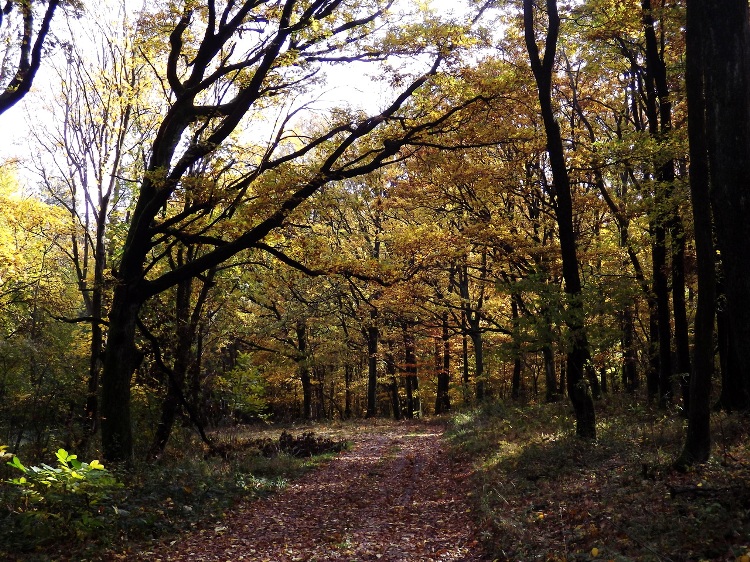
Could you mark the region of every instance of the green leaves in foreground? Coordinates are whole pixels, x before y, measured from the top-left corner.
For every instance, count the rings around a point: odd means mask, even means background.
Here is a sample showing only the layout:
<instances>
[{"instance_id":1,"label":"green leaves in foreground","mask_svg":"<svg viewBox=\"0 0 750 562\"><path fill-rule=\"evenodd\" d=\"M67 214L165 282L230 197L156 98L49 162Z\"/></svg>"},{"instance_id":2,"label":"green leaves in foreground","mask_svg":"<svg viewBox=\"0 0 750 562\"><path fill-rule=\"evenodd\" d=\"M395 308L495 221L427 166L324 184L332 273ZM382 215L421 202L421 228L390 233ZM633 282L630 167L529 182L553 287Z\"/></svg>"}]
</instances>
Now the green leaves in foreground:
<instances>
[{"instance_id":1,"label":"green leaves in foreground","mask_svg":"<svg viewBox=\"0 0 750 562\"><path fill-rule=\"evenodd\" d=\"M6 482L22 487L22 495L33 502L64 500L63 496L73 494L83 495L87 505L93 505L106 498L110 490L119 486L118 482L104 467L97 459L88 463L79 461L77 455L71 454L61 448L56 452L57 468L44 463L39 466L25 467L16 455L7 464L23 473L20 477L11 479Z\"/></svg>"},{"instance_id":2,"label":"green leaves in foreground","mask_svg":"<svg viewBox=\"0 0 750 562\"><path fill-rule=\"evenodd\" d=\"M104 524L108 512L107 505L111 503L113 491L123 486L98 460L82 462L63 448L56 452L56 466L42 463L38 466L25 466L16 455L6 464L21 473L18 477L5 480L12 488L2 495L8 500L1 512L3 523L2 540L18 544L10 545L22 549L74 537L82 541L98 532ZM6 447L0 445L0 456L4 455Z\"/></svg>"}]
</instances>

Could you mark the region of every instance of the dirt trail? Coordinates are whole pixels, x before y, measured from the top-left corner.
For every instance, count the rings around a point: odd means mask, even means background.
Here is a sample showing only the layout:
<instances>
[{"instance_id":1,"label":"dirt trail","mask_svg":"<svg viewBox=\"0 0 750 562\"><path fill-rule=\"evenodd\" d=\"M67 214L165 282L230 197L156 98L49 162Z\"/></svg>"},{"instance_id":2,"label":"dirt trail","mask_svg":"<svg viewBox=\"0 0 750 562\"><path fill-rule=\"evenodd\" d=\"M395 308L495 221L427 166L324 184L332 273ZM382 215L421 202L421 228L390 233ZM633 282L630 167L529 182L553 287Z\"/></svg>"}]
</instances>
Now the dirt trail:
<instances>
[{"instance_id":1,"label":"dirt trail","mask_svg":"<svg viewBox=\"0 0 750 562\"><path fill-rule=\"evenodd\" d=\"M341 561L421 562L454 561L477 562L485 560L477 543L467 500L469 467L451 460L442 448L442 426L412 423L391 425L363 432L356 438L353 449L341 454L321 468L305 475L281 492L264 499L243 504L228 515L221 525L185 536L171 545L142 553L141 560L231 561L240 560L279 562L295 561L318 562Z\"/></svg>"}]
</instances>

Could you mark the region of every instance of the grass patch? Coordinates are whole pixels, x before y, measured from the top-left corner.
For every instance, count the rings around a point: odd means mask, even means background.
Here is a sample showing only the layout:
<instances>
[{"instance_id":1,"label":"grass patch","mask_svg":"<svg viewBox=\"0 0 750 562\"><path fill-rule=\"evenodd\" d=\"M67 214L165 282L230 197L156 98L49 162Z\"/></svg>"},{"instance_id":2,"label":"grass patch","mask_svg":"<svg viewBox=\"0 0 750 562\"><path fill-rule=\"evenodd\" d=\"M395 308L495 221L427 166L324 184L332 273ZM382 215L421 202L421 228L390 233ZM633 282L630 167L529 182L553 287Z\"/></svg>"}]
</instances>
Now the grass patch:
<instances>
[{"instance_id":1,"label":"grass patch","mask_svg":"<svg viewBox=\"0 0 750 562\"><path fill-rule=\"evenodd\" d=\"M497 560L583 560L652 561L731 560L750 551L750 446L747 417L714 414L714 459L684 475L670 468L682 445L684 419L655 410L632 407L627 398L606 398L597 404L598 440L590 444L575 437L571 407L566 403L517 406L496 404L455 415L448 432L455 454L471 456L475 463L475 500L483 540L489 553Z\"/></svg>"}]
</instances>

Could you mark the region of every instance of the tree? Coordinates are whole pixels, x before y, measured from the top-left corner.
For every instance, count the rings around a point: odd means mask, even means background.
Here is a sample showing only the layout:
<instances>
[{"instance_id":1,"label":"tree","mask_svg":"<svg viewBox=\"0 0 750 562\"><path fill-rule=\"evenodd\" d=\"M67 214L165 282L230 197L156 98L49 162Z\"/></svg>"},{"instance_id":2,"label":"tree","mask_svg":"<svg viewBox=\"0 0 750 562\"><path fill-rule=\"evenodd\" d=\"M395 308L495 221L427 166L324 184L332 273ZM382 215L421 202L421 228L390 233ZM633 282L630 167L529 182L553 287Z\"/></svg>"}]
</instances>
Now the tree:
<instances>
[{"instance_id":1,"label":"tree","mask_svg":"<svg viewBox=\"0 0 750 562\"><path fill-rule=\"evenodd\" d=\"M59 0L48 0L36 3L24 0L8 0L0 12L0 34L6 46L2 66L0 66L0 115L8 110L29 92L45 54L44 48L49 44L48 36L52 19L60 3ZM8 62L14 58L16 62Z\"/></svg>"},{"instance_id":2,"label":"tree","mask_svg":"<svg viewBox=\"0 0 750 562\"><path fill-rule=\"evenodd\" d=\"M67 443L77 438L76 426L70 422L74 412L72 405L80 404L79 391L86 354L84 347L79 344L83 334L77 326L54 321L52 316L61 312L72 314L82 305L76 295L74 277L65 255L69 248L69 229L61 210L22 193L14 180L11 165L6 163L0 170L0 310L0 415L9 444L16 449L24 438L30 439L36 450L41 451L48 442L53 428Z\"/></svg>"},{"instance_id":3,"label":"tree","mask_svg":"<svg viewBox=\"0 0 750 562\"><path fill-rule=\"evenodd\" d=\"M750 55L750 28L747 3L737 0L717 4L700 0L692 0L692 6L701 17L700 38L700 55L706 63L704 68L705 86L705 120L712 209L723 270L724 286L728 302L729 322L738 350L750 341L750 259L750 224L747 220L750 204L747 194L750 190ZM743 409L750 407L750 356L740 352L737 356L740 384L738 390Z\"/></svg>"},{"instance_id":4,"label":"tree","mask_svg":"<svg viewBox=\"0 0 750 562\"><path fill-rule=\"evenodd\" d=\"M70 224L71 242L68 254L76 274L78 287L85 306L84 319L90 323L90 360L86 412L91 434L96 433L98 426L98 397L103 348L106 335L104 316L111 289L108 285L107 270L111 268L115 234L109 231L122 219L129 197L129 190L122 171L136 169L148 126L144 113L145 101L138 96L147 89L148 81L143 62L135 54L137 32L130 27L130 23L124 15L118 26L95 23L92 29L79 28L78 33L87 37L95 47L84 50L76 44L67 47L65 60L54 66L60 87L58 96L49 101L51 126L34 128L30 136L37 155L34 164L42 186L49 198L66 211Z\"/></svg>"},{"instance_id":5,"label":"tree","mask_svg":"<svg viewBox=\"0 0 750 562\"><path fill-rule=\"evenodd\" d=\"M258 244L272 231L282 225L301 203L330 181L358 176L376 169L396 158L401 147L417 140L431 125L403 119L398 113L405 101L435 73L444 56L439 53L427 74L417 77L380 115L365 119L339 115L328 129L310 139L295 134L293 143L287 125L297 112L292 112L283 122L269 146L259 149L259 156L234 169L196 195L189 208L165 215L174 194L190 187L185 173L227 140L250 110L294 95L312 79L315 65L330 61L381 59L384 52L373 45L358 52L352 52L368 38L368 31L385 12L386 4L355 8L338 0L317 0L307 5L290 0L281 3L247 2L220 7L210 0L202 10L187 6L180 11L153 15L154 24L168 18L175 22L166 59L165 82L173 99L156 135L131 218L117 273L117 282L109 315L109 329L102 384L102 441L107 460L128 460L132 454L132 433L130 419L130 380L142 357L135 344L138 315L143 303L149 298ZM202 241L214 247L196 260L153 278L153 251L157 246L173 244L180 239ZM198 217L215 217L191 231ZM225 232L218 228L231 220L238 226ZM252 30L249 44L238 35L248 29ZM398 131L388 134L388 125L399 123ZM451 115L432 119L439 123Z\"/></svg>"},{"instance_id":6,"label":"tree","mask_svg":"<svg viewBox=\"0 0 750 562\"><path fill-rule=\"evenodd\" d=\"M688 422L684 447L675 465L682 468L708 460L711 448L710 415L711 384L714 371L714 327L716 312L715 256L710 198L710 185L705 123L705 105L704 88L705 60L702 53L701 39L704 20L699 2L689 2L687 8L687 20L686 85L689 115L690 161L690 181L694 222L698 284L698 302L694 328L695 332L693 371L690 381L690 398L688 406Z\"/></svg>"},{"instance_id":7,"label":"tree","mask_svg":"<svg viewBox=\"0 0 750 562\"><path fill-rule=\"evenodd\" d=\"M593 400L585 378L590 356L586 332L579 267L574 229L573 206L570 183L560 129L556 119L551 97L553 73L560 22L556 0L546 0L547 29L544 44L544 57L540 58L536 35L534 5L532 0L524 0L524 25L526 45L536 83L547 142L547 149L555 193L555 213L558 225L565 291L568 298L565 321L569 331L570 340L567 363L567 388L576 416L576 432L582 438L595 438L596 432Z\"/></svg>"}]
</instances>

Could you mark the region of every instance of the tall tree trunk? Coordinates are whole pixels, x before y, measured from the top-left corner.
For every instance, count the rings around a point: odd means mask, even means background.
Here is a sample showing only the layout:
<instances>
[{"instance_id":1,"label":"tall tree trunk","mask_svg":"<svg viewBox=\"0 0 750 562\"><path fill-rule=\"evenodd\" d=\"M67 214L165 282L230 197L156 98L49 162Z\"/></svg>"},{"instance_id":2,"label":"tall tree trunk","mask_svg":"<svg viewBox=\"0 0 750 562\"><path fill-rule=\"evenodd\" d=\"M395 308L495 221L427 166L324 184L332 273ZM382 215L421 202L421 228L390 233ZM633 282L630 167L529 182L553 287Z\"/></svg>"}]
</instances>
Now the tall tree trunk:
<instances>
[{"instance_id":1,"label":"tall tree trunk","mask_svg":"<svg viewBox=\"0 0 750 562\"><path fill-rule=\"evenodd\" d=\"M567 388L567 383L566 362L561 362L560 369L560 377L559 381L558 394L561 396L565 396Z\"/></svg>"},{"instance_id":2,"label":"tall tree trunk","mask_svg":"<svg viewBox=\"0 0 750 562\"><path fill-rule=\"evenodd\" d=\"M557 198L554 207L558 226L567 305L566 323L570 339L568 356L567 381L568 393L575 411L577 435L592 440L596 435L595 415L593 400L585 375L586 364L591 361L585 325L585 318L574 227L572 197L559 124L555 118L551 97L552 77L560 22L556 0L546 0L548 20L544 59L540 59L534 28L534 0L524 0L524 17L525 41L537 87L547 141L547 150Z\"/></svg>"},{"instance_id":3,"label":"tall tree trunk","mask_svg":"<svg viewBox=\"0 0 750 562\"><path fill-rule=\"evenodd\" d=\"M304 318L297 321L295 332L297 338L298 364L298 371L303 392L303 418L307 420L313 419L313 408L312 404L313 394L313 386L311 377L308 353L307 330L307 326Z\"/></svg>"},{"instance_id":4,"label":"tall tree trunk","mask_svg":"<svg viewBox=\"0 0 750 562\"><path fill-rule=\"evenodd\" d=\"M468 341L468 324L466 321L466 315L463 310L461 313L461 322L462 354L462 389L463 403L466 404L470 402L470 373L469 364Z\"/></svg>"},{"instance_id":5,"label":"tall tree trunk","mask_svg":"<svg viewBox=\"0 0 750 562\"><path fill-rule=\"evenodd\" d=\"M623 386L626 392L630 393L634 393L638 387L637 358L634 343L634 338L635 328L633 318L633 309L628 304L622 313L621 322L621 327L622 335L621 346L623 351L622 380Z\"/></svg>"},{"instance_id":6,"label":"tall tree trunk","mask_svg":"<svg viewBox=\"0 0 750 562\"><path fill-rule=\"evenodd\" d=\"M135 345L136 326L143 299L131 285L123 283L115 288L109 315L109 324L107 348L104 358L101 401L102 413L101 428L104 457L111 462L130 462L132 458L132 436L130 402L131 390L131 377L142 360L142 353Z\"/></svg>"},{"instance_id":7,"label":"tall tree trunk","mask_svg":"<svg viewBox=\"0 0 750 562\"><path fill-rule=\"evenodd\" d=\"M728 0L721 2L702 0L690 0L701 13L701 44L703 60L707 61L704 67L706 110L706 134L710 176L712 210L721 256L731 329L736 338L738 349L745 349L750 343L750 223L750 128L750 25L748 21L748 3L744 0ZM750 353L738 353L742 389L747 393L750 370Z\"/></svg>"},{"instance_id":8,"label":"tall tree trunk","mask_svg":"<svg viewBox=\"0 0 750 562\"><path fill-rule=\"evenodd\" d=\"M669 159L657 167L657 184L654 195L656 215L651 224L653 236L653 254L654 290L657 305L659 342L659 406L665 408L672 400L673 392L671 346L671 317L669 309L669 287L667 277L667 249L666 234L668 228L671 235L672 259L673 301L678 367L690 371L687 315L685 310L684 243L682 221L672 197L675 178L674 160ZM668 143L672 128L671 116L672 104L670 99L666 67L663 56L659 49L651 0L642 0L642 6L646 59L646 95L649 132L658 141Z\"/></svg>"},{"instance_id":9,"label":"tall tree trunk","mask_svg":"<svg viewBox=\"0 0 750 562\"><path fill-rule=\"evenodd\" d=\"M748 394L742 382L740 357L741 353L738 347L738 342L730 321L730 316L727 306L726 297L720 299L722 304L717 313L717 334L722 386L717 407L727 411L744 411L748 406ZM723 290L720 283L717 291L721 294Z\"/></svg>"},{"instance_id":10,"label":"tall tree trunk","mask_svg":"<svg viewBox=\"0 0 750 562\"><path fill-rule=\"evenodd\" d=\"M175 331L176 341L173 366L170 370L166 365L160 365L167 371L168 379L167 393L162 403L161 414L148 455L151 458L160 458L171 435L180 403L186 408L190 418L206 442L203 426L195 407L198 403L197 392L193 399L193 406L189 408L184 393L188 373L192 373L192 385L199 384L195 379L199 379L200 369L199 365L202 342L199 333L203 312L215 275L215 269L211 269L203 280L203 284L191 312L191 301L194 283L194 279L187 279L178 283L175 292L175 319L177 327ZM186 254L188 261L194 257L194 249L178 250L176 266L183 266ZM197 339L199 344L193 360L193 346ZM154 350L159 353L158 347Z\"/></svg>"},{"instance_id":11,"label":"tall tree trunk","mask_svg":"<svg viewBox=\"0 0 750 562\"><path fill-rule=\"evenodd\" d=\"M698 300L694 328L695 332L693 370L690 381L688 408L688 422L684 447L676 463L678 469L708 460L711 448L710 411L711 382L714 369L714 344L713 339L716 304L715 259L713 240L709 185L709 171L705 131L704 63L700 41L703 18L701 5L690 0L687 5L686 83L688 110L688 131L690 147L690 168L689 173L694 223L698 284Z\"/></svg>"},{"instance_id":12,"label":"tall tree trunk","mask_svg":"<svg viewBox=\"0 0 750 562\"><path fill-rule=\"evenodd\" d=\"M545 373L545 389L546 387L545 398L546 403L553 402L558 399L557 388L556 370L555 368L554 353L551 344L547 343L542 347L542 351Z\"/></svg>"},{"instance_id":13,"label":"tall tree trunk","mask_svg":"<svg viewBox=\"0 0 750 562\"><path fill-rule=\"evenodd\" d=\"M397 368L395 359L393 353L393 342L389 340L385 358L386 368L386 373L390 380L389 388L391 396L393 414L394 420L400 420L402 416L402 409L399 392L399 379L397 375Z\"/></svg>"},{"instance_id":14,"label":"tall tree trunk","mask_svg":"<svg viewBox=\"0 0 750 562\"><path fill-rule=\"evenodd\" d=\"M167 393L162 402L160 420L156 428L153 440L148 456L152 458L158 458L164 451L168 440L171 434L180 401L180 396L184 385L189 364L192 344L192 336L189 328L190 300L192 289L192 280L188 279L178 284L176 288L175 311L175 319L177 326L175 335L176 343L174 364L171 375L168 379Z\"/></svg>"},{"instance_id":15,"label":"tall tree trunk","mask_svg":"<svg viewBox=\"0 0 750 562\"><path fill-rule=\"evenodd\" d=\"M690 378L692 369L690 356L689 325L687 316L685 270L685 235L681 219L670 225L673 252L672 259L672 293L676 358L676 368L681 391L683 411L686 415L689 408Z\"/></svg>"},{"instance_id":16,"label":"tall tree trunk","mask_svg":"<svg viewBox=\"0 0 750 562\"><path fill-rule=\"evenodd\" d=\"M519 332L519 309L517 300L518 296L514 294L511 298L512 324L512 350L514 361L511 383L511 398L517 400L520 396L521 377L522 365L520 344L518 330Z\"/></svg>"},{"instance_id":17,"label":"tall tree trunk","mask_svg":"<svg viewBox=\"0 0 750 562\"><path fill-rule=\"evenodd\" d=\"M449 393L450 371L450 349L448 323L448 316L446 312L442 318L442 327L441 336L435 340L436 351L435 355L437 375L437 388L435 408L435 414L441 414L450 411L450 398Z\"/></svg>"},{"instance_id":18,"label":"tall tree trunk","mask_svg":"<svg viewBox=\"0 0 750 562\"><path fill-rule=\"evenodd\" d=\"M371 418L377 416L377 369L378 347L379 334L378 323L378 311L373 309L370 313L370 324L367 329L368 363L367 407L366 417Z\"/></svg>"},{"instance_id":19,"label":"tall tree trunk","mask_svg":"<svg viewBox=\"0 0 750 562\"><path fill-rule=\"evenodd\" d=\"M649 308L649 327L648 350L648 370L646 374L647 388L647 393L649 404L658 401L659 391L660 356L659 351L659 325L656 305Z\"/></svg>"},{"instance_id":20,"label":"tall tree trunk","mask_svg":"<svg viewBox=\"0 0 750 562\"><path fill-rule=\"evenodd\" d=\"M475 378L476 398L477 401L484 401L486 393L484 373L484 361L483 338L481 330L478 326L471 326L469 335L473 345L475 361L475 370L474 374Z\"/></svg>"},{"instance_id":21,"label":"tall tree trunk","mask_svg":"<svg viewBox=\"0 0 750 562\"><path fill-rule=\"evenodd\" d=\"M658 402L660 408L666 408L671 402L673 393L672 389L671 328L671 318L669 304L669 290L666 269L666 232L663 225L654 222L652 230L654 238L652 246L653 287L656 303L656 318L657 322L659 373L658 380Z\"/></svg>"},{"instance_id":22,"label":"tall tree trunk","mask_svg":"<svg viewBox=\"0 0 750 562\"><path fill-rule=\"evenodd\" d=\"M101 373L103 361L104 332L102 326L103 312L103 297L105 278L106 254L105 238L106 220L108 205L108 198L101 198L101 203L96 223L96 232L94 254L94 274L89 313L92 319L91 330L88 394L86 404L86 415L89 422L89 435L93 435L97 432L99 425L99 402L98 398Z\"/></svg>"},{"instance_id":23,"label":"tall tree trunk","mask_svg":"<svg viewBox=\"0 0 750 562\"><path fill-rule=\"evenodd\" d=\"M406 387L407 397L406 414L409 419L421 416L421 403L419 395L419 390L416 353L414 338L408 322L403 322L402 326L405 355Z\"/></svg>"},{"instance_id":24,"label":"tall tree trunk","mask_svg":"<svg viewBox=\"0 0 750 562\"><path fill-rule=\"evenodd\" d=\"M345 396L344 418L349 420L352 416L352 390L353 370L353 366L347 362L344 367Z\"/></svg>"}]
</instances>

